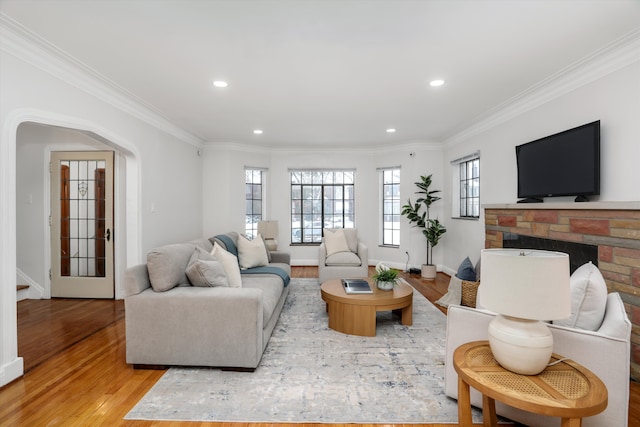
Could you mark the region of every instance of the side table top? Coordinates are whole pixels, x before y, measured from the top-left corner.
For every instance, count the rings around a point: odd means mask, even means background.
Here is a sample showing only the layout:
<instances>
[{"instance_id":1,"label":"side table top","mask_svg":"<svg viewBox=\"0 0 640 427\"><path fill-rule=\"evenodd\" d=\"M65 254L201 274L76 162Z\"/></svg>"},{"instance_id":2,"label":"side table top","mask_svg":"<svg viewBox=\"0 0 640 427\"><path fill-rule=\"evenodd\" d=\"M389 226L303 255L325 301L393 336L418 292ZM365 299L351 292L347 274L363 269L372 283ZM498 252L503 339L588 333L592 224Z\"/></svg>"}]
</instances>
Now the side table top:
<instances>
[{"instance_id":1,"label":"side table top","mask_svg":"<svg viewBox=\"0 0 640 427\"><path fill-rule=\"evenodd\" d=\"M539 374L530 376L517 374L502 368L494 358L487 341L478 341L464 344L454 351L454 368L462 380L485 395L514 407L531 412L552 416L570 418L591 416L599 413L606 409L608 401L608 393L605 385L598 377L586 368L571 360L564 360L547 368ZM553 353L551 362L561 360L562 356Z\"/></svg>"}]
</instances>

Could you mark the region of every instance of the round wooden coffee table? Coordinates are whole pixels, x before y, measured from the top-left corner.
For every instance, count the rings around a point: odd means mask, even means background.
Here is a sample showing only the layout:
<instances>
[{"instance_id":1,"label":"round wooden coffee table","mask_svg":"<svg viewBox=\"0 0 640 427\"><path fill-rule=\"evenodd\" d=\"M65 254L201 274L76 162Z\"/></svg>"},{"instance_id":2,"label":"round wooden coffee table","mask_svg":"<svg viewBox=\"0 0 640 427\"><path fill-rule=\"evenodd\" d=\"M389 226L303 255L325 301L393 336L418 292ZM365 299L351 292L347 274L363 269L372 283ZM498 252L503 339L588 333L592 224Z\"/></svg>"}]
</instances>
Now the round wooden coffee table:
<instances>
[{"instance_id":1,"label":"round wooden coffee table","mask_svg":"<svg viewBox=\"0 0 640 427\"><path fill-rule=\"evenodd\" d=\"M329 328L347 334L363 336L376 336L376 311L398 311L401 315L401 323L408 326L412 325L412 314L413 288L401 281L392 290L384 291L378 289L373 281L369 281L373 294L346 294L340 279L333 279L324 282L321 286L321 295L327 306Z\"/></svg>"}]
</instances>

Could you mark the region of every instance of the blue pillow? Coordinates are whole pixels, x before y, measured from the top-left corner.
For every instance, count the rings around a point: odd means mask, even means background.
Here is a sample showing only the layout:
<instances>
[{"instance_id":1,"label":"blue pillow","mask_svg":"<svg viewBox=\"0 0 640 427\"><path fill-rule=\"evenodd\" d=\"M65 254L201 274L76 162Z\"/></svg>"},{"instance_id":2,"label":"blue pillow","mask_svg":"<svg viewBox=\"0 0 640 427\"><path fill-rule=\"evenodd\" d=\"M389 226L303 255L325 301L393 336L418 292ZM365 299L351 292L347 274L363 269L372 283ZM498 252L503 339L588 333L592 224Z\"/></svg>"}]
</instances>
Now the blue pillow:
<instances>
[{"instance_id":1,"label":"blue pillow","mask_svg":"<svg viewBox=\"0 0 640 427\"><path fill-rule=\"evenodd\" d=\"M469 258L467 257L460 265L457 271L456 275L459 279L467 281L476 281L476 272L474 267Z\"/></svg>"}]
</instances>

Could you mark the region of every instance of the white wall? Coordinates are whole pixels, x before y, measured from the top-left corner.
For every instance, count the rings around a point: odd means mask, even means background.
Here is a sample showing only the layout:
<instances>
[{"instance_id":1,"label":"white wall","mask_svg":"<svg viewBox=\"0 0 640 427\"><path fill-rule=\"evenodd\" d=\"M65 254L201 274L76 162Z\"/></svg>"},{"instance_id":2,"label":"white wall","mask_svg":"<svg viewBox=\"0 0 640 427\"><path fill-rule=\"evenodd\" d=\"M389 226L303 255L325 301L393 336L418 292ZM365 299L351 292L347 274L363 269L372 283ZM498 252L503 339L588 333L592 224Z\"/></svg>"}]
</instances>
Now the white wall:
<instances>
[{"instance_id":1,"label":"white wall","mask_svg":"<svg viewBox=\"0 0 640 427\"><path fill-rule=\"evenodd\" d=\"M473 134L460 141L445 146L443 162L446 177L450 176L452 167L448 162L480 149L481 204L516 203L517 197L515 146L552 134L597 120L601 120L601 196L591 197L591 201L640 201L640 187L638 183L638 161L640 154L640 61L630 65L562 95L487 130ZM448 231L444 245L444 264L454 271L462 260L468 255L474 263L479 257L480 251L484 246L484 217L482 213L479 221L448 219ZM451 217L451 179L445 179L447 217ZM550 204L560 201L574 201L570 198L546 198L544 202Z\"/></svg>"},{"instance_id":2,"label":"white wall","mask_svg":"<svg viewBox=\"0 0 640 427\"><path fill-rule=\"evenodd\" d=\"M396 166L401 166L401 199L404 204L409 196L414 200L415 183L422 174L434 174L434 189L442 187L442 158L440 145L427 142L419 142L391 148L348 150L263 150L228 144L221 145L207 144L203 158L203 231L206 236L232 231L242 231L244 227L244 170L245 166L267 168L266 197L267 202L265 219L279 220L279 249L290 251L293 265L317 265L317 246L290 245L290 169L339 168L356 169L356 225L360 238L369 248L370 263L382 260L393 266L404 268L407 260L405 252L409 250L412 265L420 266L426 259L426 242L419 230L403 226L400 248L379 247L380 231L380 210L378 168ZM442 218L444 204L439 202L433 208L432 215ZM436 263L441 263L440 247L434 253Z\"/></svg>"},{"instance_id":3,"label":"white wall","mask_svg":"<svg viewBox=\"0 0 640 427\"><path fill-rule=\"evenodd\" d=\"M18 161L18 129L22 123L33 122L75 129L91 135L126 159L124 167L126 180L115 191L126 191L124 210L116 208L116 224L123 232L127 254L116 258L116 293L122 289L122 275L126 266L141 261L148 250L157 245L191 239L201 235L202 215L202 163L198 153L200 141L174 127L155 114L131 101L98 79L57 57L2 25L3 42L0 46L0 132L0 332L0 386L22 375L22 362L17 353L16 289L18 202L23 203L25 193L17 191L17 178L35 194L35 186L44 182L38 170L34 171L34 177L29 178ZM40 216L43 205L27 211L25 219L34 220L34 227L42 227ZM32 265L21 253L21 259L36 278L44 276L38 260ZM36 147L20 147L21 155L43 156ZM21 228L29 227L21 220ZM39 241L39 248L48 243Z\"/></svg>"}]
</instances>

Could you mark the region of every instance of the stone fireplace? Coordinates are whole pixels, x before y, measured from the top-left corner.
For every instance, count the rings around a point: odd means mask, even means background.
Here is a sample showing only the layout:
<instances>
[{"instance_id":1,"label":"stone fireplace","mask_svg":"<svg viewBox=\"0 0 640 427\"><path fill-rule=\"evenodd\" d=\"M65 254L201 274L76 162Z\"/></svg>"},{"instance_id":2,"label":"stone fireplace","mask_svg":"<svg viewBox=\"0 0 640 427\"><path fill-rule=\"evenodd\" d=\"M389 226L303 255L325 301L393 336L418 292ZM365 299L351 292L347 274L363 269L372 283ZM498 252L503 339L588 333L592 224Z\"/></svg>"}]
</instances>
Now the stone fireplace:
<instances>
[{"instance_id":1,"label":"stone fireplace","mask_svg":"<svg viewBox=\"0 0 640 427\"><path fill-rule=\"evenodd\" d=\"M600 269L606 281L609 292L618 292L624 301L627 313L633 324L631 339L631 374L634 379L640 379L640 202L588 202L584 203L548 203L489 205L484 206L485 220L485 248L515 247L524 242L543 241L535 248L568 252L573 259L572 271L587 260L592 260ZM513 243L517 238L521 241ZM582 258L578 260L578 252Z\"/></svg>"}]
</instances>

